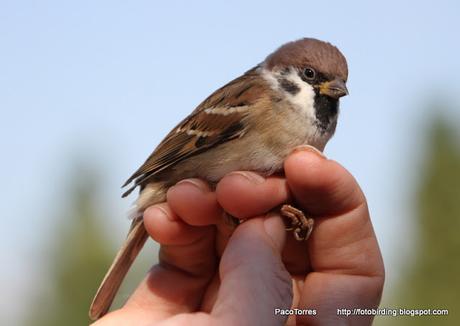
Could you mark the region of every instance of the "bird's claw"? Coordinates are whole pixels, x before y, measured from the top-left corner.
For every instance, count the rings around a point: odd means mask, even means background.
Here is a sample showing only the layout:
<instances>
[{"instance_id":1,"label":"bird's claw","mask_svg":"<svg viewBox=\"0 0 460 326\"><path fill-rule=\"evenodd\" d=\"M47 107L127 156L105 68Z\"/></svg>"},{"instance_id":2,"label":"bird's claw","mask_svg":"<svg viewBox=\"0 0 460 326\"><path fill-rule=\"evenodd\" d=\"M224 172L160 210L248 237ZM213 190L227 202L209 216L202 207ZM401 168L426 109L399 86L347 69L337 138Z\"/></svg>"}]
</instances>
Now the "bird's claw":
<instances>
[{"instance_id":1,"label":"bird's claw","mask_svg":"<svg viewBox=\"0 0 460 326\"><path fill-rule=\"evenodd\" d=\"M304 241L308 239L313 229L314 225L314 221L311 217L306 217L304 213L300 210L290 205L285 204L281 207L280 212L282 216L288 219L288 222L286 228L288 231L292 230L294 234L295 239L299 241Z\"/></svg>"}]
</instances>

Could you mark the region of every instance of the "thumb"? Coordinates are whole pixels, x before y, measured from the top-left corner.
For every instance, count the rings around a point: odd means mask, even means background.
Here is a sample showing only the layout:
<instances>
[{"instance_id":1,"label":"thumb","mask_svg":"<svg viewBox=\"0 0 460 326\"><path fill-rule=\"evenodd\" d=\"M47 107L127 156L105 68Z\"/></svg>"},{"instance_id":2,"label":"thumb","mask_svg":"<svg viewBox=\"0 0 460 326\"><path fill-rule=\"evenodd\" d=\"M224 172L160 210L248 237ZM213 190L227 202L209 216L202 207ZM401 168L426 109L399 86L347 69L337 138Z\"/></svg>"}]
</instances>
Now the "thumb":
<instances>
[{"instance_id":1,"label":"thumb","mask_svg":"<svg viewBox=\"0 0 460 326\"><path fill-rule=\"evenodd\" d=\"M291 278L281 260L281 252L283 248L286 236L285 228L280 216L275 214L269 214L269 216L250 219L239 226L232 235L221 259L219 273L220 271L221 285L215 305L211 314L229 324L235 324L250 325L254 324L273 325L284 325L287 317L274 313L276 309L290 309L293 295Z\"/></svg>"}]
</instances>

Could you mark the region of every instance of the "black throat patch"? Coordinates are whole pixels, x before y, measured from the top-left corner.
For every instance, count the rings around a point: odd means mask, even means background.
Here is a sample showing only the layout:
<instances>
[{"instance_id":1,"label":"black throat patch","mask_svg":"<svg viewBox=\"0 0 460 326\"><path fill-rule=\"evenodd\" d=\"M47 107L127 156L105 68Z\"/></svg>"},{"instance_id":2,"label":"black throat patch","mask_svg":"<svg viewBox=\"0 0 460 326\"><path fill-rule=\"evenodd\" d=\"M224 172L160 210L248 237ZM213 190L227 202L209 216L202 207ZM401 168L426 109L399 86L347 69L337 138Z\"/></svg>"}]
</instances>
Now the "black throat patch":
<instances>
[{"instance_id":1,"label":"black throat patch","mask_svg":"<svg viewBox=\"0 0 460 326\"><path fill-rule=\"evenodd\" d=\"M325 132L335 130L335 129L339 107L339 100L331 98L331 97L319 94L319 91L315 91L315 101L314 105L315 109L316 123L319 128Z\"/></svg>"}]
</instances>

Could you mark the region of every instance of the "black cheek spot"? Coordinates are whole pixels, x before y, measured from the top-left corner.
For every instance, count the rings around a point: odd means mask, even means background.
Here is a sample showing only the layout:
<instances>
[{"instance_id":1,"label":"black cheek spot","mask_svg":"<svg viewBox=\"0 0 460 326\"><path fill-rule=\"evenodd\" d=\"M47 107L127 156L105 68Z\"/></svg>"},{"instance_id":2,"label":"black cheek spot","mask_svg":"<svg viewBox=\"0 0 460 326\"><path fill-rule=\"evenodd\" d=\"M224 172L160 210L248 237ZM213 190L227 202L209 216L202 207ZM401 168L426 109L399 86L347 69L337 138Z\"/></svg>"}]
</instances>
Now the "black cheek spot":
<instances>
[{"instance_id":1,"label":"black cheek spot","mask_svg":"<svg viewBox=\"0 0 460 326\"><path fill-rule=\"evenodd\" d=\"M282 89L293 95L297 94L300 90L300 88L295 83L283 78L281 79L278 80L278 81Z\"/></svg>"}]
</instances>

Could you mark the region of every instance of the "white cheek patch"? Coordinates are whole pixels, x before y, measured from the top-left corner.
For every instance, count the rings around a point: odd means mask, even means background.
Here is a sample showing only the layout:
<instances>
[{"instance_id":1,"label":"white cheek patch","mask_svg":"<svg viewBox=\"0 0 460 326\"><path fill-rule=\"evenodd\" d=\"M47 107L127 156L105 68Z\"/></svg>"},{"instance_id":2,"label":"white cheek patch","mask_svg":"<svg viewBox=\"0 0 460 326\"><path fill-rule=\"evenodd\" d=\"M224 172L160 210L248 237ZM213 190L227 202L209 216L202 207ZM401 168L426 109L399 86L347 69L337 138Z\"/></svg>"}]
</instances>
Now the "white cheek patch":
<instances>
[{"instance_id":1,"label":"white cheek patch","mask_svg":"<svg viewBox=\"0 0 460 326\"><path fill-rule=\"evenodd\" d=\"M315 90L311 85L301 79L296 69L291 68L287 71L271 71L262 68L260 73L274 91L281 95L284 101L291 105L286 105L286 110L289 110L291 114L285 115L286 123L284 132L290 135L291 139L297 140L291 145L311 145L322 150L332 134L321 131L317 123L315 104ZM292 91L286 90L286 82L293 85L287 85L292 87ZM284 83L284 89L282 83Z\"/></svg>"},{"instance_id":2,"label":"white cheek patch","mask_svg":"<svg viewBox=\"0 0 460 326\"><path fill-rule=\"evenodd\" d=\"M272 72L265 69L262 70L261 74L273 89L282 93L285 97L293 106L296 109L306 117L311 119L315 119L315 110L314 105L315 93L313 87L301 79L295 69L291 68L287 73L279 71ZM284 90L280 84L281 79L287 80L298 88L300 90L294 94L293 94Z\"/></svg>"},{"instance_id":3,"label":"white cheek patch","mask_svg":"<svg viewBox=\"0 0 460 326\"><path fill-rule=\"evenodd\" d=\"M285 76L287 80L295 84L301 90L294 95L289 93L288 92L287 96L291 103L305 113L310 117L314 118L315 114L314 109L314 105L315 93L313 87L307 83L302 80L296 72L291 69L290 73Z\"/></svg>"}]
</instances>

